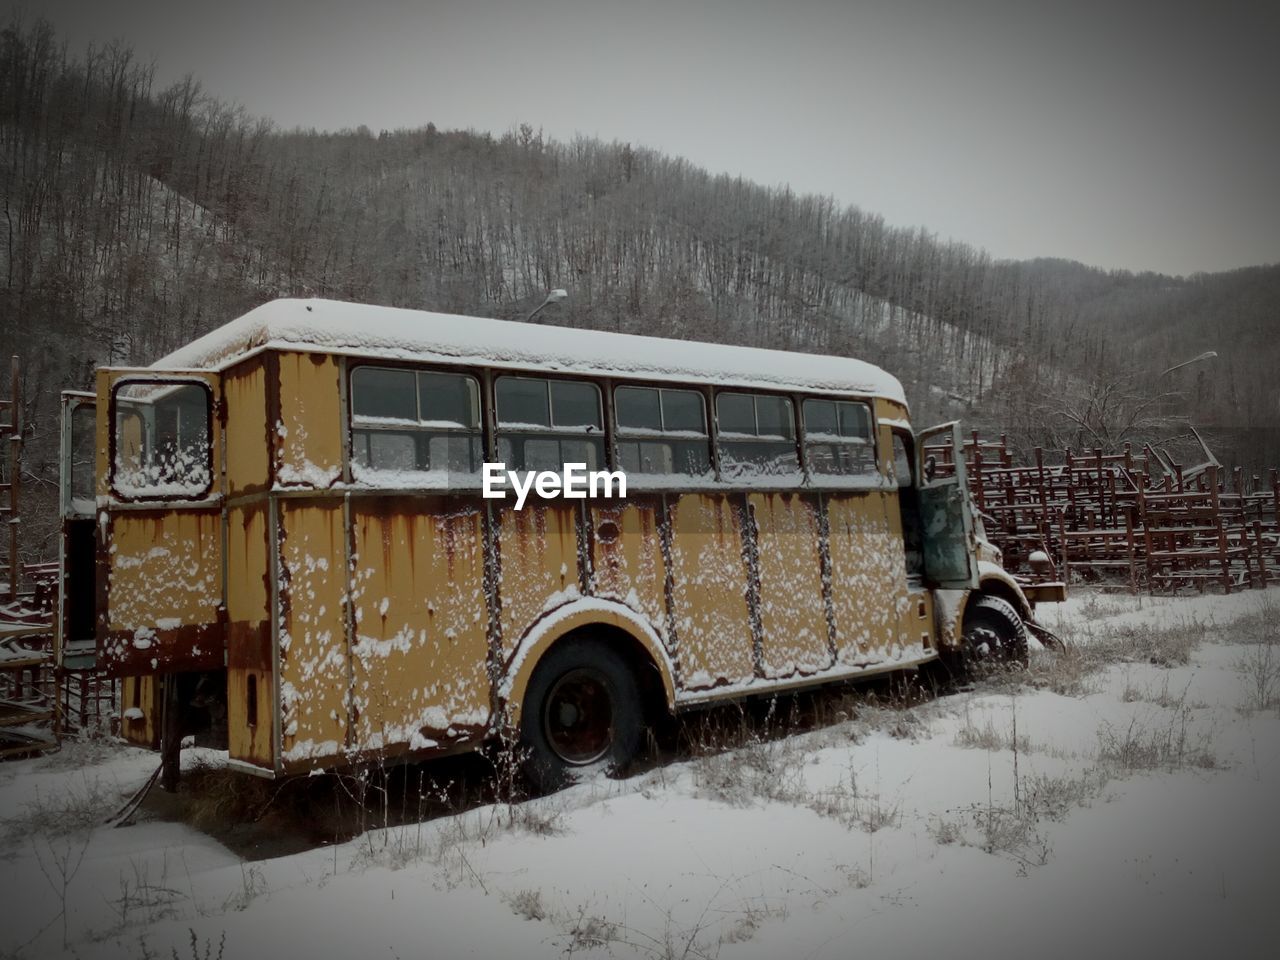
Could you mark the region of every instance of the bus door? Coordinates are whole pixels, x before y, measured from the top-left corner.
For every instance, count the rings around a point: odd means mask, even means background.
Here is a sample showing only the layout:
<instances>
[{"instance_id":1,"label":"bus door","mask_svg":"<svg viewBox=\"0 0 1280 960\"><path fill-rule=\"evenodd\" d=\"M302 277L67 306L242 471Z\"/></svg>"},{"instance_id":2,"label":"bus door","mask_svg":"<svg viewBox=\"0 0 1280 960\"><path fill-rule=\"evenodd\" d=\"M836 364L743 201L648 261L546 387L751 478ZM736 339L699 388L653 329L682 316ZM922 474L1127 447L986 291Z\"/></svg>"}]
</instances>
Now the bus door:
<instances>
[{"instance_id":1,"label":"bus door","mask_svg":"<svg viewBox=\"0 0 1280 960\"><path fill-rule=\"evenodd\" d=\"M93 393L66 390L61 396L59 589L55 655L58 665L67 669L91 669L95 662L96 539L95 534L96 494L95 473L97 448L96 437L96 399Z\"/></svg>"},{"instance_id":2,"label":"bus door","mask_svg":"<svg viewBox=\"0 0 1280 960\"><path fill-rule=\"evenodd\" d=\"M978 586L974 521L967 485L962 441L956 421L923 430L916 438L916 455L924 573L931 586L949 589L972 589Z\"/></svg>"},{"instance_id":3,"label":"bus door","mask_svg":"<svg viewBox=\"0 0 1280 960\"><path fill-rule=\"evenodd\" d=\"M103 547L97 577L97 669L110 677L220 670L225 666L221 441L219 375L205 371L158 371L147 369L99 370L99 404L109 403L98 459L103 473L98 492L104 496L95 533Z\"/></svg>"}]
</instances>

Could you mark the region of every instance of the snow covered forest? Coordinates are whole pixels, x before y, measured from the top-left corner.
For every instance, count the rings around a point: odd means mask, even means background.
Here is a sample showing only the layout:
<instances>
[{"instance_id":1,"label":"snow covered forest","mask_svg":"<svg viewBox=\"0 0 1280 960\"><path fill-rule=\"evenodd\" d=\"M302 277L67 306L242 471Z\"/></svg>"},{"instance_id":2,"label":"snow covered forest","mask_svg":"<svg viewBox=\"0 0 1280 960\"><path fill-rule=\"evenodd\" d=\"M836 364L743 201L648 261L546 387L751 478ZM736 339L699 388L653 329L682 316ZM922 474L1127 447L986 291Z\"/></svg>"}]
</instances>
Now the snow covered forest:
<instances>
[{"instance_id":1,"label":"snow covered forest","mask_svg":"<svg viewBox=\"0 0 1280 960\"><path fill-rule=\"evenodd\" d=\"M20 353L26 365L26 465L34 502L51 514L56 476L56 399L59 389L88 386L95 364L143 364L272 297L311 295L512 319L523 318L556 286L571 296L541 313L542 322L861 357L883 366L903 380L917 422L959 415L968 426L1006 433L1021 447L1103 447L1179 435L1187 417L1204 429L1222 461L1254 470L1280 462L1274 382L1280 265L1182 277L1100 270L1062 260L996 261L982 251L832 200L718 176L634 143L553 142L525 123L501 136L424 126L408 130L284 131L223 101L192 77L162 90L126 45L70 51L45 21L16 18L0 32L0 200L3 204L0 354ZM27 551L48 558L53 527L33 514L27 523ZM1218 357L1177 371L1169 369L1208 350Z\"/></svg>"}]
</instances>

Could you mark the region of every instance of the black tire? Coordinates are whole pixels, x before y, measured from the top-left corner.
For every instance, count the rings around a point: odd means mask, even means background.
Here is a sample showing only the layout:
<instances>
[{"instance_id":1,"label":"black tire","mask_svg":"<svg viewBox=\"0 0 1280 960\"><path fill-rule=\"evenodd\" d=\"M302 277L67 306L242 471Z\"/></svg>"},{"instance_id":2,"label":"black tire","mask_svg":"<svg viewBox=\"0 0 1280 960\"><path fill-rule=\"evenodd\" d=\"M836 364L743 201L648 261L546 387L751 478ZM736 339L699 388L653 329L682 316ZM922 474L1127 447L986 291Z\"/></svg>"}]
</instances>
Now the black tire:
<instances>
[{"instance_id":1,"label":"black tire","mask_svg":"<svg viewBox=\"0 0 1280 960\"><path fill-rule=\"evenodd\" d=\"M1019 613L1011 603L999 597L984 594L971 598L965 609L961 655L966 672L970 674L979 673L996 668L1027 664L1028 644L1026 627Z\"/></svg>"},{"instance_id":2,"label":"black tire","mask_svg":"<svg viewBox=\"0 0 1280 960\"><path fill-rule=\"evenodd\" d=\"M636 679L623 657L602 642L589 638L573 638L557 644L538 664L527 689L521 712L520 737L524 752L522 770L531 787L540 792L550 792L597 772L615 775L623 772L638 752L643 732L642 704Z\"/></svg>"}]
</instances>

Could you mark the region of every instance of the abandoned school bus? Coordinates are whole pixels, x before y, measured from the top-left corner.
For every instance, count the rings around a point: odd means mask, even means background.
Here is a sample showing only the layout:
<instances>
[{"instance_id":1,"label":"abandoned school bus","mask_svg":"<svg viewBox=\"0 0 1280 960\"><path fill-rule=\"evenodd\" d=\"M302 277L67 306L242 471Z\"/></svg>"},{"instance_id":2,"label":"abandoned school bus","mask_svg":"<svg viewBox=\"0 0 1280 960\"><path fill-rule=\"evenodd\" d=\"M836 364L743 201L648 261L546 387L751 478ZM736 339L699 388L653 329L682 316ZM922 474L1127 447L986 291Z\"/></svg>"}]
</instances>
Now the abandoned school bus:
<instances>
[{"instance_id":1,"label":"abandoned school bus","mask_svg":"<svg viewBox=\"0 0 1280 960\"><path fill-rule=\"evenodd\" d=\"M965 648L1019 656L1035 599L1000 568L971 509L954 425L914 434L899 381L857 360L578 330L317 300L269 302L146 369L101 369L95 393L64 397L63 569L59 653L125 678L121 725L128 740L175 749L186 734L226 747L233 767L274 777L381 756L427 756L476 747L502 730L517 730L534 780L552 786L585 768L622 766L638 748L645 721L664 711L907 668ZM578 464L625 475L625 498L529 495L524 503L484 496L486 462L520 473ZM946 471L922 452L951 446Z\"/></svg>"}]
</instances>

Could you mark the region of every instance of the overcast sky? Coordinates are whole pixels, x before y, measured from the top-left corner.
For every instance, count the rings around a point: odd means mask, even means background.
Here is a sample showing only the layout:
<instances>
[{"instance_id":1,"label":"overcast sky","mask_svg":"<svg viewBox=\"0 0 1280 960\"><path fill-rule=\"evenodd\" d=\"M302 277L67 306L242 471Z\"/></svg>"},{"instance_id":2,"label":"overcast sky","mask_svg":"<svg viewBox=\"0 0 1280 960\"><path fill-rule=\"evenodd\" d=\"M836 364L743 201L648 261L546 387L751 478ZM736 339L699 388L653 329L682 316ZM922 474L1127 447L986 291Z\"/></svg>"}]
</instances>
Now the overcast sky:
<instances>
[{"instance_id":1,"label":"overcast sky","mask_svg":"<svg viewBox=\"0 0 1280 960\"><path fill-rule=\"evenodd\" d=\"M209 92L286 127L471 128L501 133L524 121L561 140L580 134L652 147L716 171L826 195L883 215L893 225L917 226L983 247L999 257L1061 256L1093 265L1183 274L1280 261L1280 2L953 0L683 0L358 0L43 0L24 9L50 17L76 53L90 43L123 38L143 60L154 60L160 85L192 72Z\"/></svg>"}]
</instances>

